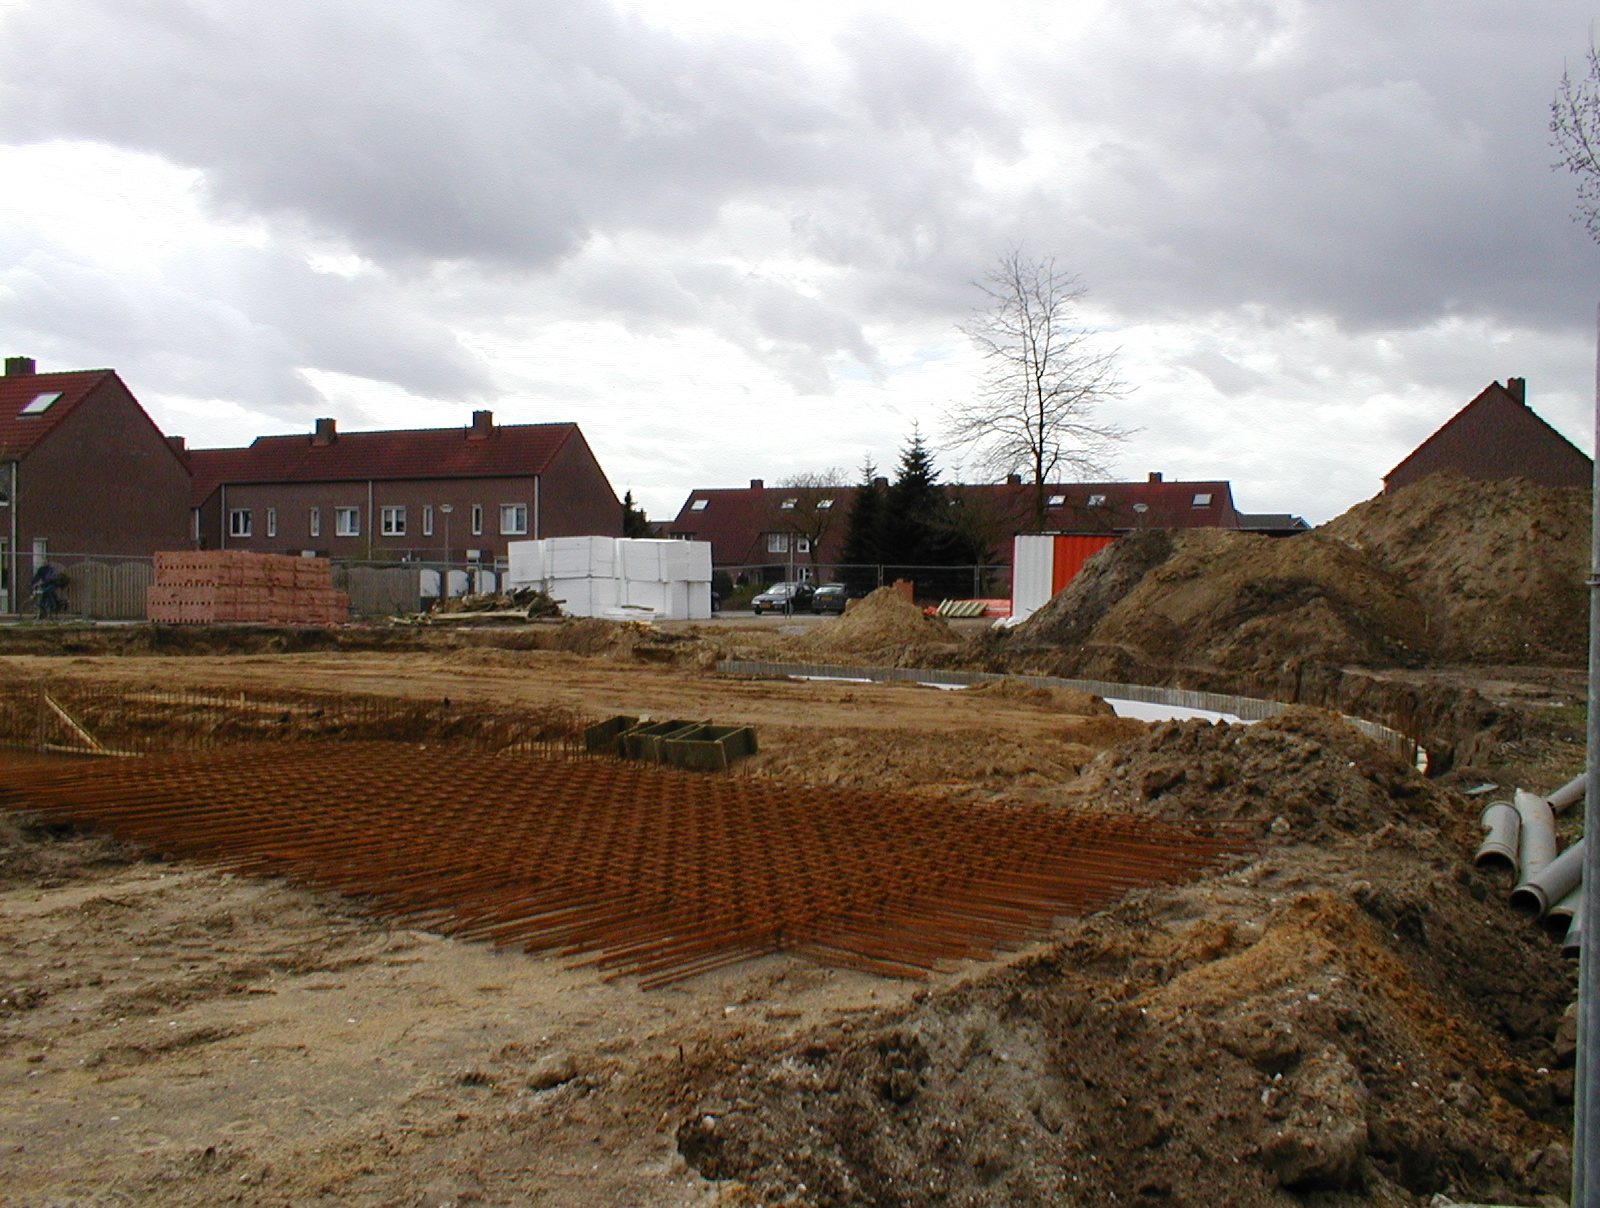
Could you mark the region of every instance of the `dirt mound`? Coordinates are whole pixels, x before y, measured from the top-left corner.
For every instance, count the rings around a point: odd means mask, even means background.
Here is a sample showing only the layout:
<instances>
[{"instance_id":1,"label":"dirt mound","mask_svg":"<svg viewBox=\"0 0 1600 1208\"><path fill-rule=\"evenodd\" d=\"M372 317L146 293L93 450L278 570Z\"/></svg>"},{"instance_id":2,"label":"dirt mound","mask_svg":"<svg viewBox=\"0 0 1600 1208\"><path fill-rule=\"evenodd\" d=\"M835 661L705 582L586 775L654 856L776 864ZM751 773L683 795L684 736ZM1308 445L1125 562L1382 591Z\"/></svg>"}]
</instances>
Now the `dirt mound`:
<instances>
[{"instance_id":1,"label":"dirt mound","mask_svg":"<svg viewBox=\"0 0 1600 1208\"><path fill-rule=\"evenodd\" d=\"M1425 825L1453 835L1464 847L1473 839L1450 796L1334 715L1314 709L1293 709L1265 722L1233 725L1191 721L1158 723L1142 738L1096 759L1073 790L1109 809L1175 819L1249 820L1272 824L1274 834L1304 841L1371 832L1390 824Z\"/></svg>"},{"instance_id":2,"label":"dirt mound","mask_svg":"<svg viewBox=\"0 0 1600 1208\"><path fill-rule=\"evenodd\" d=\"M1146 664L1216 666L1239 672L1267 672L1307 662L1329 665L1410 665L1421 661L1428 638L1425 615L1398 579L1344 544L1313 533L1285 540L1219 530L1195 530L1175 536L1173 557L1151 571L1094 626L1092 637L1083 649L1083 671L1096 677L1117 678L1129 653Z\"/></svg>"},{"instance_id":3,"label":"dirt mound","mask_svg":"<svg viewBox=\"0 0 1600 1208\"><path fill-rule=\"evenodd\" d=\"M1123 536L1089 558L1070 584L1010 633L1012 647L1020 648L1039 645L1066 646L1084 642L1107 613L1133 591L1150 571L1167 562L1178 548L1175 532L1168 530L1147 530Z\"/></svg>"},{"instance_id":4,"label":"dirt mound","mask_svg":"<svg viewBox=\"0 0 1600 1208\"><path fill-rule=\"evenodd\" d=\"M929 617L892 587L876 589L835 621L818 626L793 643L796 651L817 656L858 656L914 645L957 645L964 641L941 619Z\"/></svg>"},{"instance_id":5,"label":"dirt mound","mask_svg":"<svg viewBox=\"0 0 1600 1208\"><path fill-rule=\"evenodd\" d=\"M1317 530L1320 535L1344 543L1399 577L1427 613L1433 657L1440 662L1581 664L1587 653L1587 570L1590 534L1590 494L1586 489L1542 487L1522 479L1482 483L1449 471L1361 504Z\"/></svg>"}]
</instances>

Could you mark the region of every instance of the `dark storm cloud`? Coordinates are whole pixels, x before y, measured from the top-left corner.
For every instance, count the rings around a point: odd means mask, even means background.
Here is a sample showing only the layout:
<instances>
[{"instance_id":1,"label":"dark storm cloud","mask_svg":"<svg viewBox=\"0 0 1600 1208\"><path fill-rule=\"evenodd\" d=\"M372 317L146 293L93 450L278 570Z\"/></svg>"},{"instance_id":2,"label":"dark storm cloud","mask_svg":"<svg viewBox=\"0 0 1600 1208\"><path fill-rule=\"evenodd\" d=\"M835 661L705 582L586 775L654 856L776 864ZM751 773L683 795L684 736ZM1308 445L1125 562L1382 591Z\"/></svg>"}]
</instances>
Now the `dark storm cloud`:
<instances>
[{"instance_id":1,"label":"dark storm cloud","mask_svg":"<svg viewBox=\"0 0 1600 1208\"><path fill-rule=\"evenodd\" d=\"M1575 3L1205 3L1116 4L1083 41L1095 53L1070 66L1056 53L1030 56L1031 84L1082 149L1064 196L1039 193L1030 212L1087 271L1101 295L1132 313L1177 315L1251 302L1333 317L1353 328L1409 327L1444 314L1482 314L1519 322L1573 322L1593 295L1597 258L1583 231L1571 222L1572 182L1551 171L1547 109L1565 58L1581 54L1590 14Z\"/></svg>"}]
</instances>

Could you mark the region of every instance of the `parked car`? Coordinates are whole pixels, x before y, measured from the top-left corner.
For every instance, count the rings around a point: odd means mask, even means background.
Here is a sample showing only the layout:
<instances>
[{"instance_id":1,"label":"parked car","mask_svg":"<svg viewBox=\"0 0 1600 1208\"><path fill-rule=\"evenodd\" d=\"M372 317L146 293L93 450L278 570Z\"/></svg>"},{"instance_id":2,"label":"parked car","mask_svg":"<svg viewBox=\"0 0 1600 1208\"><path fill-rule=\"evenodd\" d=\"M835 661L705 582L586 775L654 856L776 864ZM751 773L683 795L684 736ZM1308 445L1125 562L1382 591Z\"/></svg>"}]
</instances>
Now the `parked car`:
<instances>
[{"instance_id":1,"label":"parked car","mask_svg":"<svg viewBox=\"0 0 1600 1208\"><path fill-rule=\"evenodd\" d=\"M845 612L849 595L846 585L839 583L824 584L816 590L811 599L811 611L818 614L833 613L841 614Z\"/></svg>"},{"instance_id":2,"label":"parked car","mask_svg":"<svg viewBox=\"0 0 1600 1208\"><path fill-rule=\"evenodd\" d=\"M812 585L801 582L780 582L769 587L752 599L751 608L758 615L767 612L794 612L801 611L808 607L814 593Z\"/></svg>"}]
</instances>

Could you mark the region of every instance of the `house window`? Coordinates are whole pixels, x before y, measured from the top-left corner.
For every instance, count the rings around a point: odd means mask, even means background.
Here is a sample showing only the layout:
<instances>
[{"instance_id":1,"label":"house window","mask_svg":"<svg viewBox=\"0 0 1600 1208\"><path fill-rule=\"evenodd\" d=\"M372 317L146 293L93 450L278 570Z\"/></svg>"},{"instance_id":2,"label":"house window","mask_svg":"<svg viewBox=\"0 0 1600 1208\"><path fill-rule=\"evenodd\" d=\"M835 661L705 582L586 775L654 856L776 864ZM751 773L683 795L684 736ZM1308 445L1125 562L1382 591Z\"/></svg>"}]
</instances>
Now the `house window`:
<instances>
[{"instance_id":1,"label":"house window","mask_svg":"<svg viewBox=\"0 0 1600 1208\"><path fill-rule=\"evenodd\" d=\"M794 510L798 502L798 498L789 498L782 501L780 505L781 510Z\"/></svg>"},{"instance_id":2,"label":"house window","mask_svg":"<svg viewBox=\"0 0 1600 1208\"><path fill-rule=\"evenodd\" d=\"M796 548L798 553L807 554L811 553L811 541L807 538L802 537L797 539Z\"/></svg>"},{"instance_id":3,"label":"house window","mask_svg":"<svg viewBox=\"0 0 1600 1208\"><path fill-rule=\"evenodd\" d=\"M483 509L481 505L472 505L471 510L471 531L472 535L481 535L483 531Z\"/></svg>"},{"instance_id":4,"label":"house window","mask_svg":"<svg viewBox=\"0 0 1600 1208\"><path fill-rule=\"evenodd\" d=\"M432 505L425 505L422 510L422 534L425 536L432 536L434 531L434 514Z\"/></svg>"},{"instance_id":5,"label":"house window","mask_svg":"<svg viewBox=\"0 0 1600 1208\"><path fill-rule=\"evenodd\" d=\"M826 510L831 509L834 504L834 500L830 498L819 500L817 506L818 510Z\"/></svg>"},{"instance_id":6,"label":"house window","mask_svg":"<svg viewBox=\"0 0 1600 1208\"><path fill-rule=\"evenodd\" d=\"M249 538L252 534L252 512L248 509L234 509L230 511L229 524L229 536L239 538Z\"/></svg>"},{"instance_id":7,"label":"house window","mask_svg":"<svg viewBox=\"0 0 1600 1208\"><path fill-rule=\"evenodd\" d=\"M500 508L500 531L502 535L511 535L526 534L528 530L528 509L526 504L503 504Z\"/></svg>"},{"instance_id":8,"label":"house window","mask_svg":"<svg viewBox=\"0 0 1600 1208\"><path fill-rule=\"evenodd\" d=\"M352 537L360 535L360 509L356 507L341 507L335 509L336 515L336 524L335 535L342 537Z\"/></svg>"},{"instance_id":9,"label":"house window","mask_svg":"<svg viewBox=\"0 0 1600 1208\"><path fill-rule=\"evenodd\" d=\"M1087 507L1100 507L1105 505L1106 497L1104 494L1093 494L1087 497Z\"/></svg>"},{"instance_id":10,"label":"house window","mask_svg":"<svg viewBox=\"0 0 1600 1208\"><path fill-rule=\"evenodd\" d=\"M1212 499L1212 494L1208 493L1198 493L1193 496L1192 506L1197 507L1207 507L1211 505Z\"/></svg>"},{"instance_id":11,"label":"house window","mask_svg":"<svg viewBox=\"0 0 1600 1208\"><path fill-rule=\"evenodd\" d=\"M22 416L34 416L43 414L57 401L62 397L62 392L38 393L18 414Z\"/></svg>"},{"instance_id":12,"label":"house window","mask_svg":"<svg viewBox=\"0 0 1600 1208\"><path fill-rule=\"evenodd\" d=\"M785 533L768 533L767 549L768 553L787 553L789 549L789 535Z\"/></svg>"},{"instance_id":13,"label":"house window","mask_svg":"<svg viewBox=\"0 0 1600 1208\"><path fill-rule=\"evenodd\" d=\"M265 511L266 535L269 538L276 538L277 534L277 513L275 508L267 508Z\"/></svg>"},{"instance_id":14,"label":"house window","mask_svg":"<svg viewBox=\"0 0 1600 1208\"><path fill-rule=\"evenodd\" d=\"M406 508L402 506L384 506L381 510L381 533L385 536L404 536L406 532Z\"/></svg>"},{"instance_id":15,"label":"house window","mask_svg":"<svg viewBox=\"0 0 1600 1208\"><path fill-rule=\"evenodd\" d=\"M704 498L693 500L689 508L694 511L703 511L708 507L709 500Z\"/></svg>"},{"instance_id":16,"label":"house window","mask_svg":"<svg viewBox=\"0 0 1600 1208\"><path fill-rule=\"evenodd\" d=\"M309 511L309 535L312 537L320 537L321 533L321 511L320 507L312 507Z\"/></svg>"},{"instance_id":17,"label":"house window","mask_svg":"<svg viewBox=\"0 0 1600 1208\"><path fill-rule=\"evenodd\" d=\"M1048 496L1047 506L1052 507L1060 507L1064 505L1066 501L1066 496L1062 494Z\"/></svg>"}]
</instances>

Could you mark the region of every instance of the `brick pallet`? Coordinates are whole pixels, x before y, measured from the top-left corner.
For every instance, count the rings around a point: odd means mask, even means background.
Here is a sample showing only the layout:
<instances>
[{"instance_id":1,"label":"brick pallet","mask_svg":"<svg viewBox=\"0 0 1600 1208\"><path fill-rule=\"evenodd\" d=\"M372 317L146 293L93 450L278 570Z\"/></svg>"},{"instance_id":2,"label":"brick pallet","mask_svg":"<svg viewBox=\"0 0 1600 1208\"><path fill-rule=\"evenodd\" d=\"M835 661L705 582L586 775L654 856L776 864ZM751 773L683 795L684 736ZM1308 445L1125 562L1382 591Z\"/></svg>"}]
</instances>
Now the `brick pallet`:
<instances>
[{"instance_id":1,"label":"brick pallet","mask_svg":"<svg viewBox=\"0 0 1600 1208\"><path fill-rule=\"evenodd\" d=\"M327 559L224 550L157 552L153 558L155 585L147 589L147 616L154 622L174 624L248 623L299 625L339 623L349 618L349 596L332 588L332 568Z\"/></svg>"}]
</instances>

